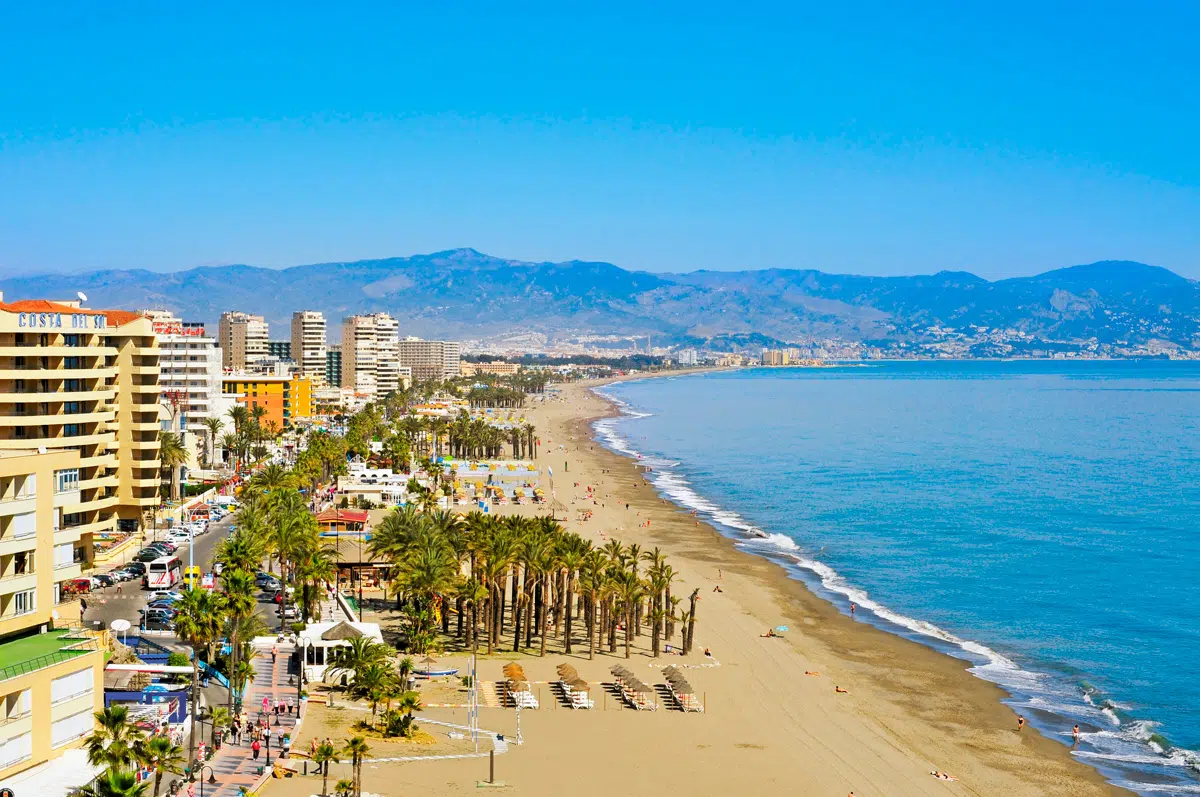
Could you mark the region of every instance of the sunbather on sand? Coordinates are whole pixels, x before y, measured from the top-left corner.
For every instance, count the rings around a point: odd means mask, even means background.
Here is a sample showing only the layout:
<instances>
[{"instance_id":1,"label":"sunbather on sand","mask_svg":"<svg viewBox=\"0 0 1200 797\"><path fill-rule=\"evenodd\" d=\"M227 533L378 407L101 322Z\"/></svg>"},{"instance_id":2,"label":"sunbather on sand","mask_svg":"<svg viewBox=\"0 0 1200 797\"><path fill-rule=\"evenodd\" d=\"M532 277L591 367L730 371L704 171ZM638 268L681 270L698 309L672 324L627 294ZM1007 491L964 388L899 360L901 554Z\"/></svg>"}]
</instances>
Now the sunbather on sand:
<instances>
[{"instance_id":1,"label":"sunbather on sand","mask_svg":"<svg viewBox=\"0 0 1200 797\"><path fill-rule=\"evenodd\" d=\"M821 672L817 671L810 671L806 670L804 674L807 676L812 676L819 677Z\"/></svg>"},{"instance_id":2,"label":"sunbather on sand","mask_svg":"<svg viewBox=\"0 0 1200 797\"><path fill-rule=\"evenodd\" d=\"M835 685L835 692L838 693L848 693L848 690L847 690Z\"/></svg>"},{"instance_id":3,"label":"sunbather on sand","mask_svg":"<svg viewBox=\"0 0 1200 797\"><path fill-rule=\"evenodd\" d=\"M760 637L765 638L772 638L778 636L773 629L769 629L767 633L760 634Z\"/></svg>"},{"instance_id":4,"label":"sunbather on sand","mask_svg":"<svg viewBox=\"0 0 1200 797\"><path fill-rule=\"evenodd\" d=\"M952 781L957 781L958 778L951 776L946 773L935 770L929 773L939 780Z\"/></svg>"}]
</instances>

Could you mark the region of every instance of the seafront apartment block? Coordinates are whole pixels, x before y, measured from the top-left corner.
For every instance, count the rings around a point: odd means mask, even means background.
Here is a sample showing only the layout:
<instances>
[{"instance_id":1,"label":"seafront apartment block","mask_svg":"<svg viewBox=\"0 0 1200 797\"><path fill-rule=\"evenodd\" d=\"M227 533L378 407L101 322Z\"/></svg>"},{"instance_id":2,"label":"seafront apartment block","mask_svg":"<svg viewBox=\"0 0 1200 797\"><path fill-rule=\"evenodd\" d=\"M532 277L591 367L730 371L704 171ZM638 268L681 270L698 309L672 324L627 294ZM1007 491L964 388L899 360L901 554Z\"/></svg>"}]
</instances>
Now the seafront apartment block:
<instances>
[{"instance_id":1,"label":"seafront apartment block","mask_svg":"<svg viewBox=\"0 0 1200 797\"><path fill-rule=\"evenodd\" d=\"M69 449L43 453L0 450L0 784L5 784L9 777L57 758L78 745L93 728L93 713L103 708L103 652L99 635L82 630L78 622L78 603L60 603L63 582L80 576L85 550L79 546L78 532L63 525L61 520L80 499L80 453Z\"/></svg>"}]
</instances>

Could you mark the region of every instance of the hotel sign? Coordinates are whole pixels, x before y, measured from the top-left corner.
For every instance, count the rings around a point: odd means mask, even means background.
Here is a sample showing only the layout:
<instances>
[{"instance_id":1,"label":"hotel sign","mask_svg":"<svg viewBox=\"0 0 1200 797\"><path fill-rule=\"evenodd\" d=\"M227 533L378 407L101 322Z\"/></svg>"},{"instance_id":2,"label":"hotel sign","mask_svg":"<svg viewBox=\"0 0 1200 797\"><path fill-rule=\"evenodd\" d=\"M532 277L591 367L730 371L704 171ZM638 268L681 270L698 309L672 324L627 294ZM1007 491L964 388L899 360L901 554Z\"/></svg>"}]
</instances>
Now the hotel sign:
<instances>
[{"instance_id":1,"label":"hotel sign","mask_svg":"<svg viewBox=\"0 0 1200 797\"><path fill-rule=\"evenodd\" d=\"M168 322L153 322L153 328L155 333L165 335L175 335L205 337L205 327L201 324L194 323Z\"/></svg>"},{"instance_id":2,"label":"hotel sign","mask_svg":"<svg viewBox=\"0 0 1200 797\"><path fill-rule=\"evenodd\" d=\"M68 322L64 324L63 313L27 313L23 312L18 314L18 328L61 328L65 327L73 329L106 329L106 316L99 314L67 314Z\"/></svg>"}]
</instances>

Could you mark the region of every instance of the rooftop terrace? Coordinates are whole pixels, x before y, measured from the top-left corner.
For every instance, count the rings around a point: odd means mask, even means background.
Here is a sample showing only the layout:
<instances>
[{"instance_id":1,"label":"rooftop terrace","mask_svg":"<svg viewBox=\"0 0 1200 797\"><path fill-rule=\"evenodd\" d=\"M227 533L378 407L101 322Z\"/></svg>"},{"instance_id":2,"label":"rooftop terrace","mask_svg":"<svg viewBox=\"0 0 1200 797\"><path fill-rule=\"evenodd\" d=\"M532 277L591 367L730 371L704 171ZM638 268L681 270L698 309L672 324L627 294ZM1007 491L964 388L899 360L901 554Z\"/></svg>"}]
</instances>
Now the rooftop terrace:
<instances>
[{"instance_id":1,"label":"rooftop terrace","mask_svg":"<svg viewBox=\"0 0 1200 797\"><path fill-rule=\"evenodd\" d=\"M36 633L0 640L0 681L20 676L85 654L100 647L98 640L85 634L78 628L55 629L44 634Z\"/></svg>"}]
</instances>

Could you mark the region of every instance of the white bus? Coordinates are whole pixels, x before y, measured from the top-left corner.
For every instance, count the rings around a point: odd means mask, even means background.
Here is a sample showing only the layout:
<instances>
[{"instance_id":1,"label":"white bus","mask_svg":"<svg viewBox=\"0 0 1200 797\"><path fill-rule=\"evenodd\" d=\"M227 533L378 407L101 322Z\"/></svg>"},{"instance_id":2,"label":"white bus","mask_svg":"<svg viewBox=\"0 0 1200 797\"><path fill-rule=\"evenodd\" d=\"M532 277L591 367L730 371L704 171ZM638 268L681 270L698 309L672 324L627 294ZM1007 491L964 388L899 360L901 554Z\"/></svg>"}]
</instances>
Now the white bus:
<instances>
[{"instance_id":1,"label":"white bus","mask_svg":"<svg viewBox=\"0 0 1200 797\"><path fill-rule=\"evenodd\" d=\"M143 580L143 586L148 589L170 589L176 586L182 578L182 564L178 557L174 555L161 557L150 562L147 567Z\"/></svg>"}]
</instances>

